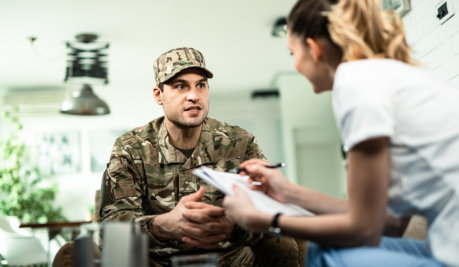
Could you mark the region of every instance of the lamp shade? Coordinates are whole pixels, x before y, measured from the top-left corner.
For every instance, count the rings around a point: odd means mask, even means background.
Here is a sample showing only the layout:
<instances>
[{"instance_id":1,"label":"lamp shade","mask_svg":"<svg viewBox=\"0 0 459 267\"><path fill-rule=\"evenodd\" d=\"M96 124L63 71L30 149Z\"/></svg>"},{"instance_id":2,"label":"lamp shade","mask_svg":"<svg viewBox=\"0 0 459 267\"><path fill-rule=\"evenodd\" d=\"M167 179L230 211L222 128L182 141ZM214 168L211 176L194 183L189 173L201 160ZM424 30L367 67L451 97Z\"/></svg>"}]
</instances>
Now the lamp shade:
<instances>
[{"instance_id":1,"label":"lamp shade","mask_svg":"<svg viewBox=\"0 0 459 267\"><path fill-rule=\"evenodd\" d=\"M110 112L108 105L95 94L91 86L85 83L82 88L73 92L71 96L64 100L61 106L60 112L65 114L78 115L100 115L109 114Z\"/></svg>"}]
</instances>

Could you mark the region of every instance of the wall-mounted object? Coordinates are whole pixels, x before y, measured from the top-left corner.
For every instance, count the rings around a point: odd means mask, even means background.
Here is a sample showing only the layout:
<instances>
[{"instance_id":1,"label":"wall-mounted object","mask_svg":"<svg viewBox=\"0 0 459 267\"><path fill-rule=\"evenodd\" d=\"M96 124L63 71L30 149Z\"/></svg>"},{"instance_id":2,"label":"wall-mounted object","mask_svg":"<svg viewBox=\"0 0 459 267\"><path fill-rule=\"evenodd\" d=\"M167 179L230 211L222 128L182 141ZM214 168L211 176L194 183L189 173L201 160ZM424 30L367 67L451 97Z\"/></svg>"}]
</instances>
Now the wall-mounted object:
<instances>
[{"instance_id":1,"label":"wall-mounted object","mask_svg":"<svg viewBox=\"0 0 459 267\"><path fill-rule=\"evenodd\" d=\"M31 136L29 146L31 147L30 152L31 161L35 162L40 174L47 176L58 175L62 175L72 173L76 173L81 171L81 158L80 143L81 137L79 131L64 130L66 131L34 131L33 133L29 133Z\"/></svg>"},{"instance_id":2,"label":"wall-mounted object","mask_svg":"<svg viewBox=\"0 0 459 267\"><path fill-rule=\"evenodd\" d=\"M287 29L287 18L285 17L279 17L274 23L272 28L271 35L274 37L281 37L286 35Z\"/></svg>"},{"instance_id":3,"label":"wall-mounted object","mask_svg":"<svg viewBox=\"0 0 459 267\"><path fill-rule=\"evenodd\" d=\"M19 113L24 115L29 114L54 114L58 110L63 100L66 96L66 85L45 84L47 85L29 85L9 87L3 94L3 104L6 106L15 106L19 107Z\"/></svg>"},{"instance_id":4,"label":"wall-mounted object","mask_svg":"<svg viewBox=\"0 0 459 267\"><path fill-rule=\"evenodd\" d=\"M256 90L251 93L251 99L262 98L266 98L271 97L278 98L279 96L279 91L276 89L265 89L263 90Z\"/></svg>"},{"instance_id":5,"label":"wall-mounted object","mask_svg":"<svg viewBox=\"0 0 459 267\"><path fill-rule=\"evenodd\" d=\"M87 134L88 138L90 165L90 171L94 173L102 173L106 168L106 161L107 155L110 155L113 146L114 140L128 131L130 129L124 128L110 128L105 127L98 129L90 129Z\"/></svg>"},{"instance_id":6,"label":"wall-mounted object","mask_svg":"<svg viewBox=\"0 0 459 267\"><path fill-rule=\"evenodd\" d=\"M451 0L441 0L436 6L436 16L440 24L443 24L455 14L453 1Z\"/></svg>"},{"instance_id":7,"label":"wall-mounted object","mask_svg":"<svg viewBox=\"0 0 459 267\"><path fill-rule=\"evenodd\" d=\"M410 0L383 0L382 3L382 8L388 10L393 10L397 11L400 15L400 16L404 16L411 8Z\"/></svg>"}]
</instances>

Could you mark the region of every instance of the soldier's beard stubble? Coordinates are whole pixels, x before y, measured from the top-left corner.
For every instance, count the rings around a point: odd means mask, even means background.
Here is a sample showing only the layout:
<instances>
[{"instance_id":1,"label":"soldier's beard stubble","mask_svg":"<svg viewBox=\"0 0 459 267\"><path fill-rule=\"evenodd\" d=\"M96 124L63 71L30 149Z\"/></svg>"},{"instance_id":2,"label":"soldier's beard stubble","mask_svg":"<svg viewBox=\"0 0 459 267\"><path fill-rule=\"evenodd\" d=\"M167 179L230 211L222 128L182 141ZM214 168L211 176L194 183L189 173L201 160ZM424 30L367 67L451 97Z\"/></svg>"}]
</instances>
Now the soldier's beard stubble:
<instances>
[{"instance_id":1,"label":"soldier's beard stubble","mask_svg":"<svg viewBox=\"0 0 459 267\"><path fill-rule=\"evenodd\" d=\"M178 128L185 129L195 128L201 126L208 114L206 111L198 121L190 122L185 121L187 120L182 121L176 120L169 118L167 119Z\"/></svg>"},{"instance_id":2,"label":"soldier's beard stubble","mask_svg":"<svg viewBox=\"0 0 459 267\"><path fill-rule=\"evenodd\" d=\"M181 122L173 120L170 120L170 122L176 126L178 128L184 129L195 128L200 126L204 120L205 119L203 119L198 122L192 123Z\"/></svg>"}]
</instances>

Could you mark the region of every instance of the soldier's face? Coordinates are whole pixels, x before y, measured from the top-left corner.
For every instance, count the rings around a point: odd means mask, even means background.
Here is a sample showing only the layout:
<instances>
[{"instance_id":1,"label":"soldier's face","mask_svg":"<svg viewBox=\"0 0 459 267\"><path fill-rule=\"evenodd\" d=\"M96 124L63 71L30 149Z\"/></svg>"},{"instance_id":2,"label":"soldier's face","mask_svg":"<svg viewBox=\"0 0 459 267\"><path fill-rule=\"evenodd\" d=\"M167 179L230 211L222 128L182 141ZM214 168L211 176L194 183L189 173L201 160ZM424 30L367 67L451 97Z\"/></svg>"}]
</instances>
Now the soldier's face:
<instances>
[{"instance_id":1,"label":"soldier's face","mask_svg":"<svg viewBox=\"0 0 459 267\"><path fill-rule=\"evenodd\" d=\"M165 119L172 123L176 126L182 128L191 128L200 126L208 114L209 106L209 96L207 79L202 70L198 68L190 68L181 72L165 85L164 83L163 92L155 88L154 93L156 102L164 108Z\"/></svg>"}]
</instances>

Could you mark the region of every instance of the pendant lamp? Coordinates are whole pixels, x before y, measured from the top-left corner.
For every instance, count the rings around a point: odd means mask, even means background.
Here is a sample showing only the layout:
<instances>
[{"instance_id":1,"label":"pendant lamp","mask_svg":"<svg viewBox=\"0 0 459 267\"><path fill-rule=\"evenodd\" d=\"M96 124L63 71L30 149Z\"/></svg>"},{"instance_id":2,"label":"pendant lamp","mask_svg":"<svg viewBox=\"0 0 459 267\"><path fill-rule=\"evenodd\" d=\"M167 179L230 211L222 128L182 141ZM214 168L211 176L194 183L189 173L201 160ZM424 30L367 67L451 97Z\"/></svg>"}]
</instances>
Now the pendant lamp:
<instances>
[{"instance_id":1,"label":"pendant lamp","mask_svg":"<svg viewBox=\"0 0 459 267\"><path fill-rule=\"evenodd\" d=\"M89 84L84 84L82 88L79 89L72 92L71 96L65 99L61 106L60 112L65 114L80 115L102 115L109 114L110 110L107 104L95 94L92 88Z\"/></svg>"},{"instance_id":2,"label":"pendant lamp","mask_svg":"<svg viewBox=\"0 0 459 267\"><path fill-rule=\"evenodd\" d=\"M98 82L103 81L104 85L108 83L107 74L107 55L106 50L110 45L107 43L96 43L97 35L89 33L84 33L76 36L77 42L67 42L67 46L69 50L67 64L65 82L71 81L74 84L82 84L82 88L72 91L70 96L65 99L61 106L60 112L64 114L79 115L102 115L109 114L110 110L107 104L95 94L89 81Z\"/></svg>"}]
</instances>

